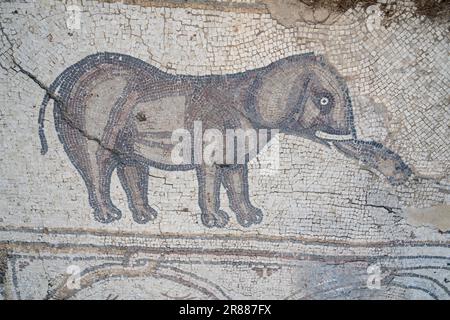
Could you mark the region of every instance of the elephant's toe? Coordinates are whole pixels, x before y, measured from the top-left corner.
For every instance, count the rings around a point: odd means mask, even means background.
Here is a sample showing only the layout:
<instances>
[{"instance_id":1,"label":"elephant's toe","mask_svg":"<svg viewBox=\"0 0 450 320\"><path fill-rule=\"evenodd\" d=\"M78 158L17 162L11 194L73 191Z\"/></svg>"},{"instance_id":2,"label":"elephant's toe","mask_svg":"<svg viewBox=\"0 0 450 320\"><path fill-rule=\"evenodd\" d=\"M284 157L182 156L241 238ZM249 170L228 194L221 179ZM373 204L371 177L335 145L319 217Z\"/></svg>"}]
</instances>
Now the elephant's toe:
<instances>
[{"instance_id":1,"label":"elephant's toe","mask_svg":"<svg viewBox=\"0 0 450 320\"><path fill-rule=\"evenodd\" d=\"M222 228L223 227L227 225L229 221L229 217L227 213L225 211L219 210L216 217L216 227Z\"/></svg>"},{"instance_id":2,"label":"elephant's toe","mask_svg":"<svg viewBox=\"0 0 450 320\"><path fill-rule=\"evenodd\" d=\"M215 223L216 218L215 220L214 216L207 214L202 214L201 216L201 220L204 226L210 228L214 227L216 222Z\"/></svg>"},{"instance_id":3,"label":"elephant's toe","mask_svg":"<svg viewBox=\"0 0 450 320\"><path fill-rule=\"evenodd\" d=\"M244 227L249 227L252 225L261 223L263 218L263 214L261 209L255 208L251 208L245 213L237 214L237 219L239 224Z\"/></svg>"},{"instance_id":4,"label":"elephant's toe","mask_svg":"<svg viewBox=\"0 0 450 320\"><path fill-rule=\"evenodd\" d=\"M138 209L132 209L133 216L133 220L137 223L141 224L145 224L152 220L156 219L157 215L157 211L149 206L145 206L144 208Z\"/></svg>"},{"instance_id":5,"label":"elephant's toe","mask_svg":"<svg viewBox=\"0 0 450 320\"><path fill-rule=\"evenodd\" d=\"M121 211L117 208L111 207L112 208L104 209L96 209L94 212L94 216L95 220L101 223L105 223L106 224L121 219L122 215Z\"/></svg>"},{"instance_id":6,"label":"elephant's toe","mask_svg":"<svg viewBox=\"0 0 450 320\"><path fill-rule=\"evenodd\" d=\"M263 218L263 214L261 209L255 208L254 211L253 223L256 224L260 224L262 222Z\"/></svg>"},{"instance_id":7,"label":"elephant's toe","mask_svg":"<svg viewBox=\"0 0 450 320\"><path fill-rule=\"evenodd\" d=\"M225 226L228 222L229 221L229 217L227 213L221 210L217 210L219 211L215 214L210 214L206 213L201 215L202 224L209 228L218 227L216 228L221 228Z\"/></svg>"}]
</instances>

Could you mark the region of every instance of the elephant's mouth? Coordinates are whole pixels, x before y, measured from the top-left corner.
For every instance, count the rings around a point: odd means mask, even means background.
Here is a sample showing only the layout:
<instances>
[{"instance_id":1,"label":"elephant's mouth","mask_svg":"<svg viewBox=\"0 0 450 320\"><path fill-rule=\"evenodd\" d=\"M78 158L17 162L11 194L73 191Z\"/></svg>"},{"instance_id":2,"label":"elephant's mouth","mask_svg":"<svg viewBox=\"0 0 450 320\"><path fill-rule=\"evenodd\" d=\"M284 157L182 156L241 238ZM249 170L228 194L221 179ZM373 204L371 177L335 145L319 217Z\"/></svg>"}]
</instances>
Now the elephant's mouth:
<instances>
[{"instance_id":1,"label":"elephant's mouth","mask_svg":"<svg viewBox=\"0 0 450 320\"><path fill-rule=\"evenodd\" d=\"M315 137L325 140L340 141L347 141L355 139L354 135L352 134L335 134L329 133L319 130L315 131Z\"/></svg>"}]
</instances>

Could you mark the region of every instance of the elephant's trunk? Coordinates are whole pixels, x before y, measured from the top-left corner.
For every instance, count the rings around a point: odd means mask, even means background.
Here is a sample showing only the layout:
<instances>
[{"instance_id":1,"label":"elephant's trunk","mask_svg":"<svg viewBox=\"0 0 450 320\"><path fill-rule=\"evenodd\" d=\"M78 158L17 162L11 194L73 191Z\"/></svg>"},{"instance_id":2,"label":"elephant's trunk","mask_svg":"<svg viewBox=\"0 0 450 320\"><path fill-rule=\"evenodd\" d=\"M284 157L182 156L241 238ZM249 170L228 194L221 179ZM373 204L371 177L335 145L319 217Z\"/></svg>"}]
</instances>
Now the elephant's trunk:
<instances>
[{"instance_id":1,"label":"elephant's trunk","mask_svg":"<svg viewBox=\"0 0 450 320\"><path fill-rule=\"evenodd\" d=\"M332 142L338 150L351 157L359 160L364 164L369 166L383 173L391 184L400 184L406 181L411 176L412 172L410 168L404 163L400 156L395 153L381 144L376 142L370 142L353 139L354 140L342 141L334 141Z\"/></svg>"}]
</instances>

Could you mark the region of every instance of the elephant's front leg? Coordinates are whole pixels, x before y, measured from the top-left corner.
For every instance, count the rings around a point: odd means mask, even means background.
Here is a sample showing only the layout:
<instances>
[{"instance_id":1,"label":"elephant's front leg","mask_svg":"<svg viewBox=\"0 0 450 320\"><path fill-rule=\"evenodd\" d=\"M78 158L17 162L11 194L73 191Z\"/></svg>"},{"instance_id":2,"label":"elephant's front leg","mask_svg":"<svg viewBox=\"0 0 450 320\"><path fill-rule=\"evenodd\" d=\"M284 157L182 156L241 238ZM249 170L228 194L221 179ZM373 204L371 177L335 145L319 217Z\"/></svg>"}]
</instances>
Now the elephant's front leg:
<instances>
[{"instance_id":1,"label":"elephant's front leg","mask_svg":"<svg viewBox=\"0 0 450 320\"><path fill-rule=\"evenodd\" d=\"M221 175L221 171L219 167L215 166L209 166L205 165L197 168L197 174L199 186L199 204L201 211L201 219L203 224L208 227L223 227L228 223L229 217L224 211L220 210L220 197Z\"/></svg>"},{"instance_id":2,"label":"elephant's front leg","mask_svg":"<svg viewBox=\"0 0 450 320\"><path fill-rule=\"evenodd\" d=\"M249 198L248 183L248 170L246 165L240 165L240 166L223 169L223 183L225 188L226 188L230 203L230 207L236 214L238 222L244 227L248 227L254 224L261 223L263 215L261 210L252 205Z\"/></svg>"}]
</instances>

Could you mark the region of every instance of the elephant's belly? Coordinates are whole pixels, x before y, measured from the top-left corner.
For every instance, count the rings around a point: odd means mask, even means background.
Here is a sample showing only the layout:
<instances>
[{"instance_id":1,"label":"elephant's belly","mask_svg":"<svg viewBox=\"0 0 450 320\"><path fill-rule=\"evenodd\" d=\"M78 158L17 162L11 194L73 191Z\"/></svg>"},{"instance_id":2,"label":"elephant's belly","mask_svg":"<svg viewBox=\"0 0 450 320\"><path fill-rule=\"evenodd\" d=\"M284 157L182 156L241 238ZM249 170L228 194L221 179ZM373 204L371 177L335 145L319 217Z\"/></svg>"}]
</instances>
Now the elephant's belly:
<instances>
[{"instance_id":1,"label":"elephant's belly","mask_svg":"<svg viewBox=\"0 0 450 320\"><path fill-rule=\"evenodd\" d=\"M169 134L167 138L162 136L160 137L155 136L151 137L147 136L145 138L141 137L142 140L135 142L134 147L134 153L146 159L156 163L168 165L178 165L172 159L172 152L174 148L174 145L171 141L171 137Z\"/></svg>"},{"instance_id":2,"label":"elephant's belly","mask_svg":"<svg viewBox=\"0 0 450 320\"><path fill-rule=\"evenodd\" d=\"M184 129L185 124L186 98L183 94L179 96L165 97L160 99L139 104L135 106L133 117L133 122L136 132L134 140L134 152L138 155L143 157L151 161L168 165L175 165L171 157L173 149L175 145L172 141L172 135L175 130Z\"/></svg>"}]
</instances>

